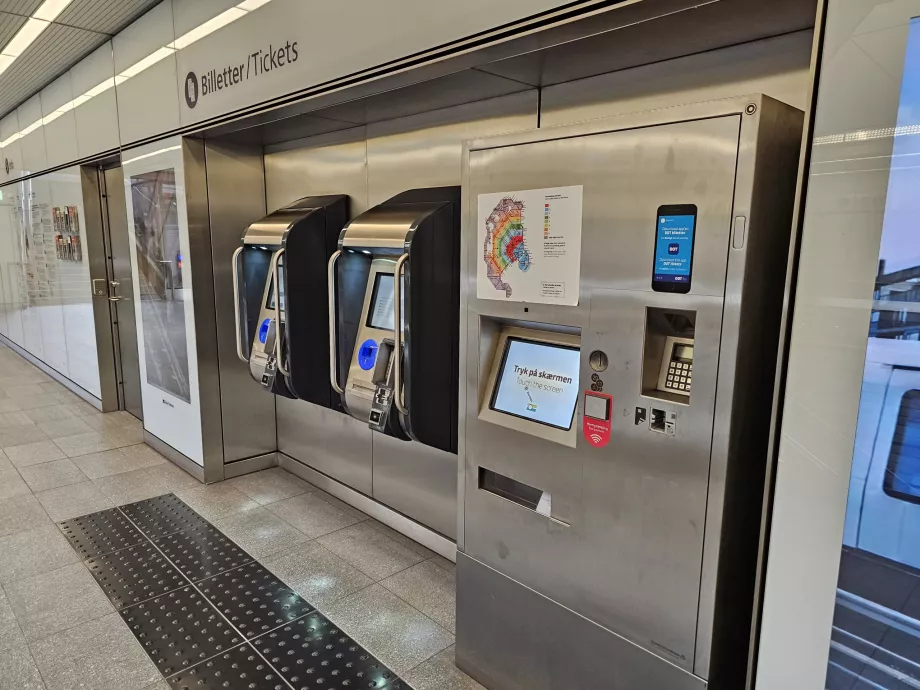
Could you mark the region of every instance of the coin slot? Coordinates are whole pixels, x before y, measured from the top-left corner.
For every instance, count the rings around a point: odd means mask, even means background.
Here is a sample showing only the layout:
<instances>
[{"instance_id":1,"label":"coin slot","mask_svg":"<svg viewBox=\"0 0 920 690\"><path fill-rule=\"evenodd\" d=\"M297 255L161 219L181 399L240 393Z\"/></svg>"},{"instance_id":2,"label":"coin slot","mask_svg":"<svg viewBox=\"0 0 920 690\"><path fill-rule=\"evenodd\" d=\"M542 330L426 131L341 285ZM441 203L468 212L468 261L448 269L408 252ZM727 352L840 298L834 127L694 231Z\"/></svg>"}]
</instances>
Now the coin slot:
<instances>
[{"instance_id":1,"label":"coin slot","mask_svg":"<svg viewBox=\"0 0 920 690\"><path fill-rule=\"evenodd\" d=\"M590 353L589 360L589 364L592 369L597 372L603 372L609 367L609 359L605 352L599 350L595 350Z\"/></svg>"}]
</instances>

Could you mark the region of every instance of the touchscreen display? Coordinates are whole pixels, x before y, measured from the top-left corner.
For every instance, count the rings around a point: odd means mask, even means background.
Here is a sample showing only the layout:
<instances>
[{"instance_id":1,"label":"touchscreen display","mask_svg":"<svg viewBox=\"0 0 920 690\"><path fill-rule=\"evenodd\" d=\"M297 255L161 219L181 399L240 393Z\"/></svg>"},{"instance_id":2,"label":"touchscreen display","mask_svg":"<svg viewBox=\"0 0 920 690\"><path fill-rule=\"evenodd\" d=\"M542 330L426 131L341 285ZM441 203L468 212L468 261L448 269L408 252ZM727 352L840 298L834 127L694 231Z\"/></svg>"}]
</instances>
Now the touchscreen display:
<instances>
[{"instance_id":1,"label":"touchscreen display","mask_svg":"<svg viewBox=\"0 0 920 690\"><path fill-rule=\"evenodd\" d=\"M571 429L579 388L579 372L580 350L576 348L515 338L508 338L499 375L496 381L490 408L497 411L557 428L567 430Z\"/></svg>"},{"instance_id":2,"label":"touchscreen display","mask_svg":"<svg viewBox=\"0 0 920 690\"><path fill-rule=\"evenodd\" d=\"M658 217L655 251L655 259L653 283L690 284L691 276L696 216L691 214L670 214L660 213Z\"/></svg>"},{"instance_id":3,"label":"touchscreen display","mask_svg":"<svg viewBox=\"0 0 920 690\"><path fill-rule=\"evenodd\" d=\"M283 315L285 308L285 297L284 288L285 282L283 276L283 265L279 262L278 268L279 282L279 292L280 310ZM267 309L275 309L274 288L274 282L273 278L269 286L269 291L266 306Z\"/></svg>"},{"instance_id":4,"label":"touchscreen display","mask_svg":"<svg viewBox=\"0 0 920 690\"><path fill-rule=\"evenodd\" d=\"M384 330L394 330L394 278L393 274L376 273L371 305L368 311L367 326Z\"/></svg>"},{"instance_id":5,"label":"touchscreen display","mask_svg":"<svg viewBox=\"0 0 920 690\"><path fill-rule=\"evenodd\" d=\"M366 323L368 327L392 331L394 327L394 274L377 272L371 299L371 305L368 311ZM405 289L401 293L403 326L405 323Z\"/></svg>"}]
</instances>

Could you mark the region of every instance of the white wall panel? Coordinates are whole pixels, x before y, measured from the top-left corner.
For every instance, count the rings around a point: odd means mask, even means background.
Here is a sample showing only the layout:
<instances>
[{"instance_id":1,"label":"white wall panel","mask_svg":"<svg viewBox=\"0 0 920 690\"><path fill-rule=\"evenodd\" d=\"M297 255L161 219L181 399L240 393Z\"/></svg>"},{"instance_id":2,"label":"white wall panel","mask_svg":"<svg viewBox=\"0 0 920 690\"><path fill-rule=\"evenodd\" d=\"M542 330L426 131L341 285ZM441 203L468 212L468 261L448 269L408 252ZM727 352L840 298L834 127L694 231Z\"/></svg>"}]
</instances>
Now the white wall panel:
<instances>
[{"instance_id":1,"label":"white wall panel","mask_svg":"<svg viewBox=\"0 0 920 690\"><path fill-rule=\"evenodd\" d=\"M172 1L166 0L114 37L113 42L120 140L123 145L175 129L179 126L179 114L175 54L166 47L174 41L173 28ZM165 56L140 72L134 73L144 61L159 55Z\"/></svg>"},{"instance_id":2,"label":"white wall panel","mask_svg":"<svg viewBox=\"0 0 920 690\"><path fill-rule=\"evenodd\" d=\"M44 121L44 133L47 158L47 167L53 168L75 160L79 157L77 145L75 114L70 106L73 100L73 93L70 73L68 72L41 91L41 105ZM58 109L68 107L66 111L58 113Z\"/></svg>"},{"instance_id":3,"label":"white wall panel","mask_svg":"<svg viewBox=\"0 0 920 690\"><path fill-rule=\"evenodd\" d=\"M17 178L22 165L21 142L16 139L7 143L3 150L4 164L0 169L0 181L9 181ZM17 111L13 111L0 121L0 141L7 142L19 132L18 116Z\"/></svg>"},{"instance_id":4,"label":"white wall panel","mask_svg":"<svg viewBox=\"0 0 920 690\"><path fill-rule=\"evenodd\" d=\"M22 161L21 170L25 173L33 174L48 168L43 127L41 123L42 113L40 94L36 94L21 105L17 110L20 131L31 130L20 139Z\"/></svg>"},{"instance_id":5,"label":"white wall panel","mask_svg":"<svg viewBox=\"0 0 920 690\"><path fill-rule=\"evenodd\" d=\"M227 10L239 4L239 0L195 0L191 1L173 0L174 28L177 37L182 36L212 20ZM245 13L241 10L236 14L241 16ZM268 0L273 3L278 0Z\"/></svg>"},{"instance_id":6,"label":"white wall panel","mask_svg":"<svg viewBox=\"0 0 920 690\"><path fill-rule=\"evenodd\" d=\"M203 465L203 445L195 322L193 306L188 217L186 204L184 159L181 138L174 137L139 147L125 154L123 161L127 214L132 229L130 247L134 297L138 310L136 314L144 428L198 464ZM178 254L185 257L179 267Z\"/></svg>"},{"instance_id":7,"label":"white wall panel","mask_svg":"<svg viewBox=\"0 0 920 690\"><path fill-rule=\"evenodd\" d=\"M76 125L76 138L79 158L85 158L106 151L116 149L119 145L119 131L118 114L115 88L109 88L80 103L74 110ZM76 98L101 87L107 82L114 85L114 66L111 42L107 42L72 68L71 75L73 92Z\"/></svg>"},{"instance_id":8,"label":"white wall panel","mask_svg":"<svg viewBox=\"0 0 920 690\"><path fill-rule=\"evenodd\" d=\"M183 125L196 122L341 77L557 7L559 0L473 0L432 3L428 0L390 0L374 2L363 0L270 0L249 13L238 9L225 14L231 4L228 0L173 0L177 38L208 19L220 16L225 25L206 34L178 51L179 103ZM211 70L223 80L225 68L237 68L229 86L205 93L204 78ZM198 98L193 107L185 100L187 74L195 73L198 83ZM279 47L285 56L278 57Z\"/></svg>"}]
</instances>

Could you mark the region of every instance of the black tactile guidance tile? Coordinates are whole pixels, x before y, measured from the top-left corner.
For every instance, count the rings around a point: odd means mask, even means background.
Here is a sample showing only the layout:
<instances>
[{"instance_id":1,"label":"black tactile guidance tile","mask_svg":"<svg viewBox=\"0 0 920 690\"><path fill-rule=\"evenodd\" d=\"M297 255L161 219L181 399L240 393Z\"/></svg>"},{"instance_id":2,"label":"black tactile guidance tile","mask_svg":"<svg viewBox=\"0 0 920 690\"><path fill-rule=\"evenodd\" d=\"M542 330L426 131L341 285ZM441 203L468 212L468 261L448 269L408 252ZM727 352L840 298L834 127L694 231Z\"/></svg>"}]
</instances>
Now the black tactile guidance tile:
<instances>
[{"instance_id":1,"label":"black tactile guidance tile","mask_svg":"<svg viewBox=\"0 0 920 690\"><path fill-rule=\"evenodd\" d=\"M162 536L201 526L209 526L208 522L173 494L167 494L153 498L122 506L120 510L146 535L152 540Z\"/></svg>"},{"instance_id":2,"label":"black tactile guidance tile","mask_svg":"<svg viewBox=\"0 0 920 690\"><path fill-rule=\"evenodd\" d=\"M111 552L146 541L144 537L118 509L114 508L75 518L59 523L60 529L82 559Z\"/></svg>"},{"instance_id":3,"label":"black tactile guidance tile","mask_svg":"<svg viewBox=\"0 0 920 690\"><path fill-rule=\"evenodd\" d=\"M121 610L120 614L159 670L165 677L179 672L231 648L244 640L191 585L147 601Z\"/></svg>"},{"instance_id":4,"label":"black tactile guidance tile","mask_svg":"<svg viewBox=\"0 0 920 690\"><path fill-rule=\"evenodd\" d=\"M252 557L211 525L203 525L195 528L155 539L154 542L173 564L177 567L190 579L194 581L213 576L252 561Z\"/></svg>"},{"instance_id":5,"label":"black tactile guidance tile","mask_svg":"<svg viewBox=\"0 0 920 690\"><path fill-rule=\"evenodd\" d=\"M235 627L249 639L269 631L313 611L313 607L262 566L254 562L198 583L201 591L224 615Z\"/></svg>"},{"instance_id":6,"label":"black tactile guidance tile","mask_svg":"<svg viewBox=\"0 0 920 690\"><path fill-rule=\"evenodd\" d=\"M261 636L251 642L295 690L335 690L340 689L411 690L410 686L319 613L315 612Z\"/></svg>"},{"instance_id":7,"label":"black tactile guidance tile","mask_svg":"<svg viewBox=\"0 0 920 690\"><path fill-rule=\"evenodd\" d=\"M85 560L87 567L115 606L120 609L188 585L188 581L159 552L146 538L143 543L114 552Z\"/></svg>"},{"instance_id":8,"label":"black tactile guidance tile","mask_svg":"<svg viewBox=\"0 0 920 690\"><path fill-rule=\"evenodd\" d=\"M276 672L247 644L243 644L190 668L173 675L167 679L170 686L179 690L243 690L289 690L289 686L281 680Z\"/></svg>"}]
</instances>

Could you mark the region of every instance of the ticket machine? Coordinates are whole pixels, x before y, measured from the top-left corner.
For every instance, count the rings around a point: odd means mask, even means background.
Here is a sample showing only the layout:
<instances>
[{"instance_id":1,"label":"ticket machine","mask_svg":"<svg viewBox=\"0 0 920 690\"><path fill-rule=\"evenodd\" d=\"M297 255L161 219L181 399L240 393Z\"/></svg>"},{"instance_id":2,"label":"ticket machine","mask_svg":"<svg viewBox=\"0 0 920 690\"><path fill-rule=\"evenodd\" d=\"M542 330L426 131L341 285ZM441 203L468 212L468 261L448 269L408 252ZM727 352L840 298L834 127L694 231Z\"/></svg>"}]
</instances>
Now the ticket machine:
<instances>
[{"instance_id":1,"label":"ticket machine","mask_svg":"<svg viewBox=\"0 0 920 690\"><path fill-rule=\"evenodd\" d=\"M744 688L754 611L770 419L803 113L761 95L667 109L471 142L464 152L464 254L469 271L461 338L463 460L461 533L457 540L457 665L490 690L695 690Z\"/></svg>"},{"instance_id":2,"label":"ticket machine","mask_svg":"<svg viewBox=\"0 0 920 690\"><path fill-rule=\"evenodd\" d=\"M290 398L297 398L328 407L336 407L338 403L329 386L328 358L326 352L328 339L326 306L327 302L325 273L327 261L335 249L338 236L347 221L347 195L302 198L250 225L232 259L238 357L247 364L253 378L268 391Z\"/></svg>"},{"instance_id":3,"label":"ticket machine","mask_svg":"<svg viewBox=\"0 0 920 690\"><path fill-rule=\"evenodd\" d=\"M348 413L376 431L407 441L412 440L452 453L457 453L457 392L459 304L459 186L408 190L358 216L342 230L337 249L328 262L330 381Z\"/></svg>"}]
</instances>

